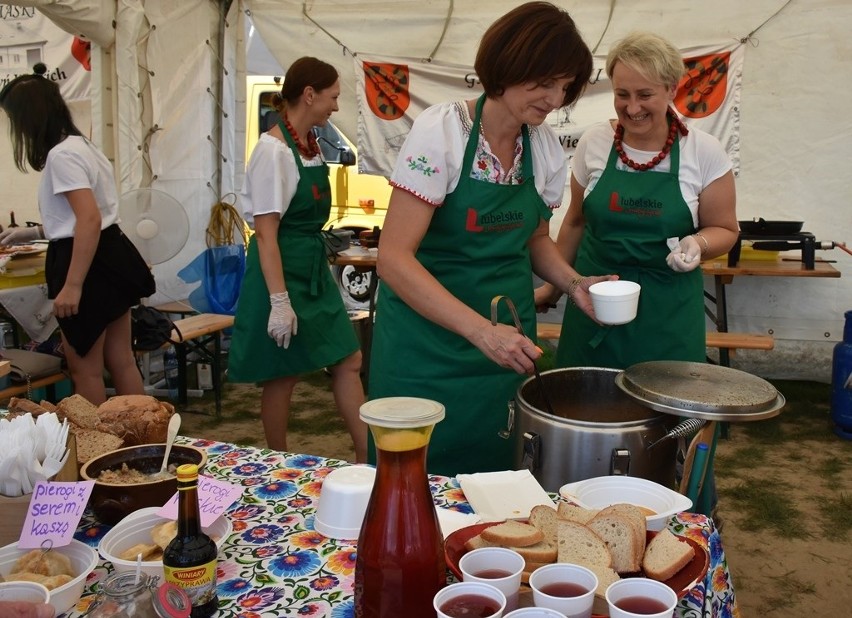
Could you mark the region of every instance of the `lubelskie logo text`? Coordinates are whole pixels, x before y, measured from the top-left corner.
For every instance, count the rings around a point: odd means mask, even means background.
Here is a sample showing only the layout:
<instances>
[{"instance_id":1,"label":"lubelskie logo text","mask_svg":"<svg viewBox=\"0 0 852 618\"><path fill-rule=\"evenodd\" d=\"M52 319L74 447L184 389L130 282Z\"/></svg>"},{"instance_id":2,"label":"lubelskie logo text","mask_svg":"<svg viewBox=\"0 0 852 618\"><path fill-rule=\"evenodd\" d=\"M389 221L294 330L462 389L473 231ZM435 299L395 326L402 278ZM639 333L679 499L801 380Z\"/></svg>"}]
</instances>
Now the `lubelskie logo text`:
<instances>
[{"instance_id":1,"label":"lubelskie logo text","mask_svg":"<svg viewBox=\"0 0 852 618\"><path fill-rule=\"evenodd\" d=\"M656 217L660 216L664 204L660 200L639 197L637 198L630 197L626 198L620 196L617 192L613 192L610 197L609 206L609 211L636 215Z\"/></svg>"},{"instance_id":2,"label":"lubelskie logo text","mask_svg":"<svg viewBox=\"0 0 852 618\"><path fill-rule=\"evenodd\" d=\"M475 209L469 208L467 211L466 223L465 227L466 231L478 233L483 232L501 232L522 227L524 219L524 213L518 210L479 214Z\"/></svg>"},{"instance_id":3,"label":"lubelskie logo text","mask_svg":"<svg viewBox=\"0 0 852 618\"><path fill-rule=\"evenodd\" d=\"M319 201L330 196L330 190L323 192L321 192L318 185L314 184L312 186L312 192L314 200Z\"/></svg>"}]
</instances>

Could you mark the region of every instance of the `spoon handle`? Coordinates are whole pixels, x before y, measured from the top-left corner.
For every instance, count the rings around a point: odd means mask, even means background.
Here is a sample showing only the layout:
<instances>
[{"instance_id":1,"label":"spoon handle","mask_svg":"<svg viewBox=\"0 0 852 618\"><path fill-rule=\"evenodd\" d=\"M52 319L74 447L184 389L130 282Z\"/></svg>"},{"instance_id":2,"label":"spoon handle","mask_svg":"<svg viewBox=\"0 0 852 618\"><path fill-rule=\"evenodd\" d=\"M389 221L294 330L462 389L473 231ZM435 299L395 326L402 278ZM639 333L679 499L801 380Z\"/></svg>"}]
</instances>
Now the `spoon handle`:
<instances>
[{"instance_id":1,"label":"spoon handle","mask_svg":"<svg viewBox=\"0 0 852 618\"><path fill-rule=\"evenodd\" d=\"M170 417L167 433L166 446L163 460L160 471L162 473L166 471L169 457L172 446L177 435L181 424L181 416L176 412Z\"/></svg>"}]
</instances>

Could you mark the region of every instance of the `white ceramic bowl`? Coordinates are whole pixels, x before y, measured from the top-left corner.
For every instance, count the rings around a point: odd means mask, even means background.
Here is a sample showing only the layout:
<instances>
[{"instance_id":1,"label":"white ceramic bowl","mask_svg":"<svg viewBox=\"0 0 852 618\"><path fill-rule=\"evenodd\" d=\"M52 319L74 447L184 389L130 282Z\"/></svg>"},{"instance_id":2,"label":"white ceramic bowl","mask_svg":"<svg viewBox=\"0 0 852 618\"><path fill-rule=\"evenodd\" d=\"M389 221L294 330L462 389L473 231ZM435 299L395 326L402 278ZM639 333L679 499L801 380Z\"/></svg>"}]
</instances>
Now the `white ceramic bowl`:
<instances>
[{"instance_id":1,"label":"white ceramic bowl","mask_svg":"<svg viewBox=\"0 0 852 618\"><path fill-rule=\"evenodd\" d=\"M123 552L140 543L152 544L151 531L154 526L167 520L156 514L160 507L149 507L134 512L127 516L106 533L99 543L98 550L102 558L111 562L116 572L136 571L136 560L126 560L119 557ZM213 538L219 550L233 531L232 522L222 515L209 526L202 529ZM162 560L141 562L141 571L151 576L159 576L164 582L164 573Z\"/></svg>"},{"instance_id":2,"label":"white ceramic bowl","mask_svg":"<svg viewBox=\"0 0 852 618\"><path fill-rule=\"evenodd\" d=\"M687 497L650 480L626 476L601 476L564 485L559 490L560 495L584 508L599 509L617 503L628 503L648 509L656 514L646 516L648 531L661 531L672 515L692 508L692 501Z\"/></svg>"},{"instance_id":3,"label":"white ceramic bowl","mask_svg":"<svg viewBox=\"0 0 852 618\"><path fill-rule=\"evenodd\" d=\"M323 481L319 502L314 519L314 529L325 536L332 538L349 540L358 538L375 479L375 468L364 465L354 465L336 469L327 475Z\"/></svg>"},{"instance_id":4,"label":"white ceramic bowl","mask_svg":"<svg viewBox=\"0 0 852 618\"><path fill-rule=\"evenodd\" d=\"M641 288L639 284L631 281L616 280L599 282L590 286L589 291L597 319L603 324L616 325L628 323L636 317L638 306L638 300Z\"/></svg>"},{"instance_id":5,"label":"white ceramic bowl","mask_svg":"<svg viewBox=\"0 0 852 618\"><path fill-rule=\"evenodd\" d=\"M57 617L73 608L79 600L84 590L87 577L97 564L98 560L98 553L88 545L73 539L69 545L52 549L69 557L73 569L77 576L67 583L50 591L50 597L49 602L55 607ZM17 542L0 548L0 572L4 577L8 576L18 559L31 550L27 549L18 549Z\"/></svg>"}]
</instances>

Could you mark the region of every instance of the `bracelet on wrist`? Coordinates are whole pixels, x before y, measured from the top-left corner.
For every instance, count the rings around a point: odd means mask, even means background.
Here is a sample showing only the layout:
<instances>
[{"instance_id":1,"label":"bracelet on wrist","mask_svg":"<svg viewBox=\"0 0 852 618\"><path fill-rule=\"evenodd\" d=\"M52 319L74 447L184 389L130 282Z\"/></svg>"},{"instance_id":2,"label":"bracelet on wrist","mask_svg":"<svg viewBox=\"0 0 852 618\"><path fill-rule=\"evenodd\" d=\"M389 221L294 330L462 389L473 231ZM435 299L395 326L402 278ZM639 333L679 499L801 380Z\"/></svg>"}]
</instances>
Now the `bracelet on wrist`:
<instances>
[{"instance_id":1,"label":"bracelet on wrist","mask_svg":"<svg viewBox=\"0 0 852 618\"><path fill-rule=\"evenodd\" d=\"M567 295L569 299L572 304L576 305L575 298L576 291L578 287L583 283L584 277L578 276L571 281L568 286L567 291Z\"/></svg>"},{"instance_id":2,"label":"bracelet on wrist","mask_svg":"<svg viewBox=\"0 0 852 618\"><path fill-rule=\"evenodd\" d=\"M700 232L697 232L691 235L698 238L702 241L703 241L703 248L700 255L704 255L709 249L709 244L707 240Z\"/></svg>"}]
</instances>

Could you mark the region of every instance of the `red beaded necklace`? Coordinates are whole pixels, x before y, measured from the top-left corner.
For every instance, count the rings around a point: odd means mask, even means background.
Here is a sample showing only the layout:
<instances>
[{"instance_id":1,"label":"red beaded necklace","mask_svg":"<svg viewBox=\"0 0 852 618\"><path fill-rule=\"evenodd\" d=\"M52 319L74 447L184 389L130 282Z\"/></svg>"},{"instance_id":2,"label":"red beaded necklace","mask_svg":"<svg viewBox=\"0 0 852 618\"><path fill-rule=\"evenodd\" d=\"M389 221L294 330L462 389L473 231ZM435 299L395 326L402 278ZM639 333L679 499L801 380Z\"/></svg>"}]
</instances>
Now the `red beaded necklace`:
<instances>
[{"instance_id":1,"label":"red beaded necklace","mask_svg":"<svg viewBox=\"0 0 852 618\"><path fill-rule=\"evenodd\" d=\"M663 149L648 162L641 164L637 163L626 155L622 143L624 132L624 127L620 124L617 125L614 137L614 147L620 158L623 163L634 170L645 171L653 168L666 158L670 151L676 138L678 132L685 136L689 133L687 128L673 110L669 109L667 112L667 117L669 121L669 132Z\"/></svg>"},{"instance_id":2,"label":"red beaded necklace","mask_svg":"<svg viewBox=\"0 0 852 618\"><path fill-rule=\"evenodd\" d=\"M293 126L289 121L285 112L283 120L285 126L296 145L297 149L302 156L307 159L311 159L318 155L320 151L316 137L312 131L308 131L307 146L302 142Z\"/></svg>"}]
</instances>

